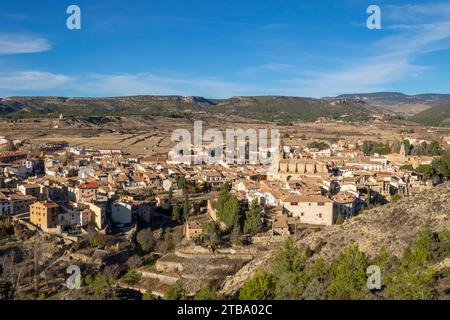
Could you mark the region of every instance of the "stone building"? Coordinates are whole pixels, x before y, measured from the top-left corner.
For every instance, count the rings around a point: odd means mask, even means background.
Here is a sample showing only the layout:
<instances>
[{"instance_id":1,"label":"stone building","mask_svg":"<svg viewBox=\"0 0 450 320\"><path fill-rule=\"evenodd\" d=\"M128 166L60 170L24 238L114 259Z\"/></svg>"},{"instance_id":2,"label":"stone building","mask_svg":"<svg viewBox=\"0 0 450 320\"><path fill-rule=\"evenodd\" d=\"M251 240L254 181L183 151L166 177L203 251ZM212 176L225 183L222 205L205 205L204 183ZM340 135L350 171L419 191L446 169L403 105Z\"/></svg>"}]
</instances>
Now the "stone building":
<instances>
[{"instance_id":1,"label":"stone building","mask_svg":"<svg viewBox=\"0 0 450 320\"><path fill-rule=\"evenodd\" d=\"M290 195L284 199L282 204L283 208L283 213L288 215L288 217L298 218L300 223L312 225L325 225L329 226L335 223L336 219L333 201L321 195Z\"/></svg>"},{"instance_id":2,"label":"stone building","mask_svg":"<svg viewBox=\"0 0 450 320\"><path fill-rule=\"evenodd\" d=\"M328 170L326 162L309 159L284 159L279 161L278 172L270 178L274 179L278 179L286 181L293 179L297 179L302 176L315 176L319 175L328 174Z\"/></svg>"}]
</instances>

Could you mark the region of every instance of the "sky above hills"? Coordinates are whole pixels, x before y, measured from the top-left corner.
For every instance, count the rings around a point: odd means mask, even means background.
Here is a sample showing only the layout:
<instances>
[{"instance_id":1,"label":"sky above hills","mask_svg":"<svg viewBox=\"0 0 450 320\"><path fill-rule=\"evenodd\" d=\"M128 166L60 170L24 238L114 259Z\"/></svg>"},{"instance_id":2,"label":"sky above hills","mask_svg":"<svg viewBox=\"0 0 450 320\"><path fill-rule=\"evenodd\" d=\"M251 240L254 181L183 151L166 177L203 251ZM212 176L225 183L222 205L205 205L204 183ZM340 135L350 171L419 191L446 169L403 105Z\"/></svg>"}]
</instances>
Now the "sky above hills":
<instances>
[{"instance_id":1,"label":"sky above hills","mask_svg":"<svg viewBox=\"0 0 450 320\"><path fill-rule=\"evenodd\" d=\"M326 0L310 1L270 0L222 1L192 0L176 1L118 0L100 1L76 0L72 2L57 0L38 1L18 0L0 3L0 96L25 95L92 96L109 96L151 94L195 95L216 98L244 95L282 95L319 97L350 93L382 91L398 91L410 94L429 92L450 93L450 1L402 1ZM381 30L370 30L366 27L367 7L373 3L381 7ZM66 26L67 6L75 4L81 8L81 30L68 30Z\"/></svg>"}]
</instances>

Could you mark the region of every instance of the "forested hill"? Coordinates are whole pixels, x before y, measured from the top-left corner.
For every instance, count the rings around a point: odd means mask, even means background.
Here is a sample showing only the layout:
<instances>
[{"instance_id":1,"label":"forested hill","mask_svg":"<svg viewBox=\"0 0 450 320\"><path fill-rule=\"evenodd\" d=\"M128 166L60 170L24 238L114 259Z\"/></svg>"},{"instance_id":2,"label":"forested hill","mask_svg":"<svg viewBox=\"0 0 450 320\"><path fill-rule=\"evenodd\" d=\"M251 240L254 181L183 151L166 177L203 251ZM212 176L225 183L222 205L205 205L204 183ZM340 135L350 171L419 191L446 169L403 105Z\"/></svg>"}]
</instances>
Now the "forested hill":
<instances>
[{"instance_id":1,"label":"forested hill","mask_svg":"<svg viewBox=\"0 0 450 320\"><path fill-rule=\"evenodd\" d=\"M450 103L445 103L438 105L417 114L410 118L410 120L423 124L427 125L436 126L450 126Z\"/></svg>"},{"instance_id":2,"label":"forested hill","mask_svg":"<svg viewBox=\"0 0 450 320\"><path fill-rule=\"evenodd\" d=\"M49 116L56 117L62 114L66 116L92 116L115 115L119 116L136 115L182 116L187 113L210 112L238 115L255 119L270 121L288 121L299 120L314 121L321 117L346 120L366 120L376 114L365 102L355 99L320 99L293 97L273 96L245 97L235 97L227 99L208 99L200 97L160 96L133 96L132 97L98 98L33 97L13 97L2 99L0 103L0 114L5 117L20 118Z\"/></svg>"}]
</instances>

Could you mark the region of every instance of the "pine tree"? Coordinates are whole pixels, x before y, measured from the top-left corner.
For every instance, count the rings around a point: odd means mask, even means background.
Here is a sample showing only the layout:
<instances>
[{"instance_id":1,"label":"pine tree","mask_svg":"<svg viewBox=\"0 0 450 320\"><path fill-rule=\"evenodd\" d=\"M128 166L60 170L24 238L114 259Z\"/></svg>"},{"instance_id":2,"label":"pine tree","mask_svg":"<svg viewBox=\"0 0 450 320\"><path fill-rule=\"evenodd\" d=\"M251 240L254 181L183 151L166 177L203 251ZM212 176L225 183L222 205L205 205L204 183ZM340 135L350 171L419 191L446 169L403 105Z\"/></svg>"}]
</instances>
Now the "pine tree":
<instances>
[{"instance_id":1,"label":"pine tree","mask_svg":"<svg viewBox=\"0 0 450 320\"><path fill-rule=\"evenodd\" d=\"M434 252L439 241L431 230L427 229L419 233L413 246L405 250L401 264L397 270L389 274L386 278L386 292L389 297L395 299L418 300L428 300L434 297L433 286L436 280L436 271L429 265L434 262Z\"/></svg>"},{"instance_id":2,"label":"pine tree","mask_svg":"<svg viewBox=\"0 0 450 320\"><path fill-rule=\"evenodd\" d=\"M177 185L178 189L183 190L184 193L186 189L186 180L184 176L180 176L177 180Z\"/></svg>"},{"instance_id":3,"label":"pine tree","mask_svg":"<svg viewBox=\"0 0 450 320\"><path fill-rule=\"evenodd\" d=\"M211 222L205 224L203 227L204 232L203 237L204 241L211 246L215 246L220 244L221 240L221 236L219 227L218 226L215 222L211 221Z\"/></svg>"},{"instance_id":4,"label":"pine tree","mask_svg":"<svg viewBox=\"0 0 450 320\"><path fill-rule=\"evenodd\" d=\"M189 196L188 193L185 193L184 198L183 213L185 221L188 219L191 207L190 204L189 200Z\"/></svg>"},{"instance_id":5,"label":"pine tree","mask_svg":"<svg viewBox=\"0 0 450 320\"><path fill-rule=\"evenodd\" d=\"M240 226L238 222L236 222L233 227L231 235L231 242L236 245L240 245L241 243L241 230Z\"/></svg>"},{"instance_id":6,"label":"pine tree","mask_svg":"<svg viewBox=\"0 0 450 320\"><path fill-rule=\"evenodd\" d=\"M239 300L271 300L275 298L276 280L274 276L268 273L263 269L259 269L251 279L244 284L239 293Z\"/></svg>"},{"instance_id":7,"label":"pine tree","mask_svg":"<svg viewBox=\"0 0 450 320\"><path fill-rule=\"evenodd\" d=\"M174 221L180 221L181 216L180 211L181 211L178 203L175 203L172 210L172 217Z\"/></svg>"},{"instance_id":8,"label":"pine tree","mask_svg":"<svg viewBox=\"0 0 450 320\"><path fill-rule=\"evenodd\" d=\"M262 231L261 210L261 208L256 200L254 200L251 205L250 209L246 212L244 226L244 232L245 234L250 233L254 234L258 233Z\"/></svg>"},{"instance_id":9,"label":"pine tree","mask_svg":"<svg viewBox=\"0 0 450 320\"><path fill-rule=\"evenodd\" d=\"M218 199L216 208L217 212L217 215L221 222L225 224L228 230L231 230L234 226L235 222L240 220L240 215L241 211L240 208L239 201L235 195L230 193L228 189L228 185L226 183L222 188Z\"/></svg>"},{"instance_id":10,"label":"pine tree","mask_svg":"<svg viewBox=\"0 0 450 320\"><path fill-rule=\"evenodd\" d=\"M365 253L361 252L356 244L351 244L345 248L333 262L330 269L331 275L331 281L328 290L328 296L332 299L360 299L365 297L368 292L366 271L368 266L368 259Z\"/></svg>"},{"instance_id":11,"label":"pine tree","mask_svg":"<svg viewBox=\"0 0 450 320\"><path fill-rule=\"evenodd\" d=\"M278 250L271 262L272 272L277 277L276 294L276 299L299 299L304 289L304 276L303 272L306 265L306 258L296 246L292 237L289 237Z\"/></svg>"}]
</instances>

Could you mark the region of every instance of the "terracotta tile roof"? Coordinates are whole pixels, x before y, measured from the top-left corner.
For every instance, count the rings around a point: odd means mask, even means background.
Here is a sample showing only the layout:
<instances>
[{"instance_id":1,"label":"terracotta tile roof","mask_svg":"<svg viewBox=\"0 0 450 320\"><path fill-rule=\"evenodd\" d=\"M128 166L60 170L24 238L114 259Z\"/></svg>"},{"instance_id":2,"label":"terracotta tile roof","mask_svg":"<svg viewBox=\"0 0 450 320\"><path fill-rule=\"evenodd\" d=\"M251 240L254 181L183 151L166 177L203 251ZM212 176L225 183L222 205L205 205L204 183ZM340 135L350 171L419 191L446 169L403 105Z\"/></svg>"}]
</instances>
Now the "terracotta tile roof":
<instances>
[{"instance_id":1,"label":"terracotta tile roof","mask_svg":"<svg viewBox=\"0 0 450 320\"><path fill-rule=\"evenodd\" d=\"M37 202L40 204L50 209L51 208L58 208L59 206L59 205L52 201L46 201L44 202Z\"/></svg>"},{"instance_id":2,"label":"terracotta tile roof","mask_svg":"<svg viewBox=\"0 0 450 320\"><path fill-rule=\"evenodd\" d=\"M352 203L357 197L353 194L347 191L342 191L344 192L339 192L339 193L332 197L333 201L343 204L348 203Z\"/></svg>"},{"instance_id":3,"label":"terracotta tile roof","mask_svg":"<svg viewBox=\"0 0 450 320\"><path fill-rule=\"evenodd\" d=\"M92 183L87 183L75 186L77 187L75 188L82 189L96 189L98 188L98 184L94 182Z\"/></svg>"},{"instance_id":4,"label":"terracotta tile roof","mask_svg":"<svg viewBox=\"0 0 450 320\"><path fill-rule=\"evenodd\" d=\"M2 188L1 190L0 188L0 200L5 201L5 200L10 201L18 201L16 200L22 201L31 200L35 200L35 197L27 195L24 195L17 189Z\"/></svg>"},{"instance_id":5,"label":"terracotta tile roof","mask_svg":"<svg viewBox=\"0 0 450 320\"><path fill-rule=\"evenodd\" d=\"M333 201L328 198L320 195L296 195L292 194L294 195L290 195L283 199L283 202L288 202L292 203L293 202L302 203L306 202L310 203L327 202L331 202Z\"/></svg>"},{"instance_id":6,"label":"terracotta tile roof","mask_svg":"<svg viewBox=\"0 0 450 320\"><path fill-rule=\"evenodd\" d=\"M34 188L40 188L40 185L36 184L23 184L22 187L27 188L31 188L29 189Z\"/></svg>"}]
</instances>

